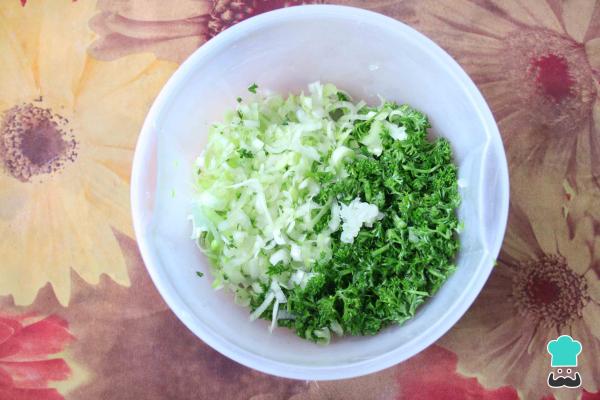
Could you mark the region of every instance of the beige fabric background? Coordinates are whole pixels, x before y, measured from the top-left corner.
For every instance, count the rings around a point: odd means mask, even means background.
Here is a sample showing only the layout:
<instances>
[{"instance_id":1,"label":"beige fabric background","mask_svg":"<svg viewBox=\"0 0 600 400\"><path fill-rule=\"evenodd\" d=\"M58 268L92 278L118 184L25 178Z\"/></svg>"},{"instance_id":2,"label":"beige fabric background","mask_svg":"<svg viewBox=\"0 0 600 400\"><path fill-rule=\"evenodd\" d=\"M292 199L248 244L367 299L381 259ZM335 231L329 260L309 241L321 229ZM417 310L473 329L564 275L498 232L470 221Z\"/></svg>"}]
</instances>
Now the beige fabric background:
<instances>
[{"instance_id":1,"label":"beige fabric background","mask_svg":"<svg viewBox=\"0 0 600 400\"><path fill-rule=\"evenodd\" d=\"M183 59L212 36L247 17L276 8L304 3L291 0L0 0L0 400L109 399L296 399L600 399L600 2L589 0L345 0L337 3L372 9L403 21L432 38L458 60L483 92L498 122L509 159L512 204L508 229L498 265L477 301L455 327L436 344L407 362L373 375L339 382L302 382L271 377L246 368L221 356L198 340L168 310L149 279L133 239L128 192L132 154L141 123L155 95ZM545 343L561 334L570 334L584 345L578 368L584 381L581 389L550 390L545 383L551 365Z\"/></svg>"}]
</instances>

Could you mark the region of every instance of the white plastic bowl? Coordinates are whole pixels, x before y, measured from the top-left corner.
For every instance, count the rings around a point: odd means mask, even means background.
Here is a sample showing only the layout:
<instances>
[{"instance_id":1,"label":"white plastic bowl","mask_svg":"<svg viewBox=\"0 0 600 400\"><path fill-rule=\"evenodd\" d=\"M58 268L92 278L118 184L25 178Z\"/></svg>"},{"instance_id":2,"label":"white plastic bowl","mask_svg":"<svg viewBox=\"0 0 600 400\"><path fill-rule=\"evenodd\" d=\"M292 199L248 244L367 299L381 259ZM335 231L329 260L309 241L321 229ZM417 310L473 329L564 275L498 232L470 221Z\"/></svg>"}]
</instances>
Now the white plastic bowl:
<instances>
[{"instance_id":1,"label":"white plastic bowl","mask_svg":"<svg viewBox=\"0 0 600 400\"><path fill-rule=\"evenodd\" d=\"M454 325L472 303L488 278L501 245L507 219L509 195L507 164L499 132L489 109L477 88L455 61L433 42L406 25L382 15L360 9L337 6L302 6L278 10L249 19L227 30L198 49L175 73L158 96L146 119L136 148L131 187L133 219L138 242L149 273L165 301L186 326L205 342L223 354L249 367L278 376L310 380L349 378L381 370L407 359L430 345ZM186 217L190 211L192 164L206 142L208 125L222 118L225 111L234 108L237 96L248 96L246 87L253 82L282 94L306 90L307 84L317 80L333 83L351 93L356 100L378 103L377 95L399 102L406 102L429 114L433 134L447 137L453 146L461 180L466 182L459 214L465 225L456 271L435 296L419 309L416 316L402 326L389 328L372 337L343 338L323 347L298 338L290 331L280 328L269 334L266 321L249 322L247 309L234 304L231 293L213 290L207 261L190 239L190 225ZM206 277L198 278L195 271L203 271Z\"/></svg>"}]
</instances>

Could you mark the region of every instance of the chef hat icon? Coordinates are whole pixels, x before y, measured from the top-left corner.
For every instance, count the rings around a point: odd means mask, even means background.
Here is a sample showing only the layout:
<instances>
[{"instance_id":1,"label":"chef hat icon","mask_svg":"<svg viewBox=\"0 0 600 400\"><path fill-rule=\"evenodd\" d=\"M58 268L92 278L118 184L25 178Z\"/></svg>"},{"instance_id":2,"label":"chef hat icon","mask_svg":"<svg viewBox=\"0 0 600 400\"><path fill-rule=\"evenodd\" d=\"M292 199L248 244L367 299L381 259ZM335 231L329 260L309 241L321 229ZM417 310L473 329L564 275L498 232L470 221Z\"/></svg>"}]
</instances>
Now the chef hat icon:
<instances>
[{"instance_id":1,"label":"chef hat icon","mask_svg":"<svg viewBox=\"0 0 600 400\"><path fill-rule=\"evenodd\" d=\"M551 367L577 367L577 358L582 350L582 346L580 342L572 338L568 335L562 335L555 340L551 340L547 345L547 350L551 357Z\"/></svg>"}]
</instances>

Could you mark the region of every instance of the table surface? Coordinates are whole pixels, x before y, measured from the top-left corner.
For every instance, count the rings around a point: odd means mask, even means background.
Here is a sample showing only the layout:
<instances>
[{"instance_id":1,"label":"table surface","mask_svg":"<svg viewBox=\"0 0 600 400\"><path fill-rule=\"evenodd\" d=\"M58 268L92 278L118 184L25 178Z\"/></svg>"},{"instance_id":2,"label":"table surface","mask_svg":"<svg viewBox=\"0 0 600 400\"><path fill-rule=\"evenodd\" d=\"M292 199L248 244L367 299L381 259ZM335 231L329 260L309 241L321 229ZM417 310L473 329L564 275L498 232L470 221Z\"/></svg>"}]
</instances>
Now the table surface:
<instances>
[{"instance_id":1,"label":"table surface","mask_svg":"<svg viewBox=\"0 0 600 400\"><path fill-rule=\"evenodd\" d=\"M600 1L572 0L349 0L336 2L375 10L402 21L425 33L458 60L482 91L497 119L507 152L511 177L511 208L507 233L496 268L478 299L458 324L433 346L405 362L376 374L344 381L326 382L295 381L268 376L230 361L201 342L178 321L159 296L147 274L132 235L128 191L133 148L144 117L155 95L184 58L216 33L247 17L276 8L304 3L291 0L1 0L0 5L0 259L0 399L208 399L297 400L320 399L600 399ZM577 369L583 379L580 389L550 389L545 382L552 366L545 345L562 334L568 334L583 344Z\"/></svg>"}]
</instances>

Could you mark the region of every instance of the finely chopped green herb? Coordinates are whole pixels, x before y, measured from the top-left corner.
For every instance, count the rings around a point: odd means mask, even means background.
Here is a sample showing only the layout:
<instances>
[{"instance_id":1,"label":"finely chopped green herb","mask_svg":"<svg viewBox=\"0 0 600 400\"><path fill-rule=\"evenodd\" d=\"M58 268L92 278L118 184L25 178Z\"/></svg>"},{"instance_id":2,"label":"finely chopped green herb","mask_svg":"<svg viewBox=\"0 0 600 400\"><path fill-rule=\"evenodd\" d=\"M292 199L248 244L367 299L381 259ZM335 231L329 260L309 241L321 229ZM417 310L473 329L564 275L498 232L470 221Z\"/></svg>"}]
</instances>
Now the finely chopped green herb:
<instances>
[{"instance_id":1,"label":"finely chopped green herb","mask_svg":"<svg viewBox=\"0 0 600 400\"><path fill-rule=\"evenodd\" d=\"M255 94L257 90L258 87L256 83L254 83L248 87L248 91Z\"/></svg>"},{"instance_id":2,"label":"finely chopped green herb","mask_svg":"<svg viewBox=\"0 0 600 400\"><path fill-rule=\"evenodd\" d=\"M371 335L392 324L400 324L413 316L418 306L434 293L454 270L454 257L459 248L457 234L459 223L455 211L460 202L457 181L457 169L452 160L452 149L446 139L427 140L429 124L426 116L409 106L386 102L377 107L351 103L349 96L330 85L311 84L309 95L291 96L286 100L274 95L258 97L248 104L242 104L211 132L208 147L198 163L198 198L193 209L194 236L212 261L216 287L225 286L235 292L237 302L252 308L252 318L272 319L272 324L292 328L300 337L323 343L330 341L332 331L339 335Z\"/></svg>"}]
</instances>

